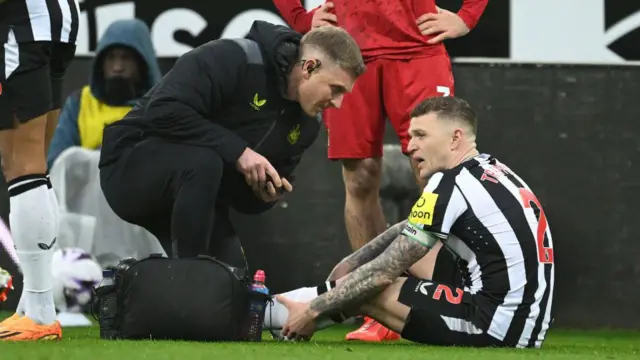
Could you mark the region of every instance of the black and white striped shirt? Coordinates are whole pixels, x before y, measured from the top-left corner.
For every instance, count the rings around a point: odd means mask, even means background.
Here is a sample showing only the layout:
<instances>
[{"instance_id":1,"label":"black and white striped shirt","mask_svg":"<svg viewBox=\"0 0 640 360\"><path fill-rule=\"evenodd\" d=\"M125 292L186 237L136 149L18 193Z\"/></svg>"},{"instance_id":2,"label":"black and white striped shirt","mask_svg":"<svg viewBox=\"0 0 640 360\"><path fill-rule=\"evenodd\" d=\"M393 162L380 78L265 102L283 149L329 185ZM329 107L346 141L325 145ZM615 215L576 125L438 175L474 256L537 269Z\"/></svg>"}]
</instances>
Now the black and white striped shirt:
<instances>
[{"instance_id":1,"label":"black and white striped shirt","mask_svg":"<svg viewBox=\"0 0 640 360\"><path fill-rule=\"evenodd\" d=\"M444 240L445 247L456 256L465 276L465 289L471 293L481 312L480 319L488 334L510 345L520 347L540 347L552 320L551 312L554 283L554 267L552 237L545 214L538 200L524 181L506 166L488 154L482 154L451 169L433 175L424 191L432 214L422 228L435 234Z\"/></svg>"},{"instance_id":2,"label":"black and white striped shirt","mask_svg":"<svg viewBox=\"0 0 640 360\"><path fill-rule=\"evenodd\" d=\"M77 39L80 12L78 0L7 0L0 4L0 40L4 43L21 43L37 41L49 41L75 44Z\"/></svg>"}]
</instances>

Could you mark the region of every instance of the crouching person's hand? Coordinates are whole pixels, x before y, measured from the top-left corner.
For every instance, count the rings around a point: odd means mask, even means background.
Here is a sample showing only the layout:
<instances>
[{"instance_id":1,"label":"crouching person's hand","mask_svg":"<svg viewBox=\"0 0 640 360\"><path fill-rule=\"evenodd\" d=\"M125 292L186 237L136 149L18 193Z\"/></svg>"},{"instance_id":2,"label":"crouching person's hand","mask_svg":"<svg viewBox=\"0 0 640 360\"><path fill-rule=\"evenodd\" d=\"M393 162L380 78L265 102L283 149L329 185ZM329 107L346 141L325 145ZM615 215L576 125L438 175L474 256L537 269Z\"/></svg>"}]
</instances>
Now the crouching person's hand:
<instances>
[{"instance_id":1,"label":"crouching person's hand","mask_svg":"<svg viewBox=\"0 0 640 360\"><path fill-rule=\"evenodd\" d=\"M286 193L292 192L293 188L292 186L286 178L281 178L282 186L277 188L272 181L267 181L266 186L262 188L253 188L255 195L263 201L267 203L276 201L280 199Z\"/></svg>"}]
</instances>

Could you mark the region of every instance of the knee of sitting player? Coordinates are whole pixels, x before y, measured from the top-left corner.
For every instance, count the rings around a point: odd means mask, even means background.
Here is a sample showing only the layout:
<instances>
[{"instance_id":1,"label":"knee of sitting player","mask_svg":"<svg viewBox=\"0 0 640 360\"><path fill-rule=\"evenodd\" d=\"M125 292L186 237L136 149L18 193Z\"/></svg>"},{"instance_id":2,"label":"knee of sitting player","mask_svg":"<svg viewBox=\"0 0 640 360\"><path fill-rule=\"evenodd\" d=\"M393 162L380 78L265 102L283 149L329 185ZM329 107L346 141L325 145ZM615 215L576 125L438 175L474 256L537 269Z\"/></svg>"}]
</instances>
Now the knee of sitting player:
<instances>
[{"instance_id":1,"label":"knee of sitting player","mask_svg":"<svg viewBox=\"0 0 640 360\"><path fill-rule=\"evenodd\" d=\"M347 195L354 198L361 199L365 199L378 196L380 184L382 164L380 158L370 158L366 159L348 159L343 161L343 174Z\"/></svg>"},{"instance_id":2,"label":"knee of sitting player","mask_svg":"<svg viewBox=\"0 0 640 360\"><path fill-rule=\"evenodd\" d=\"M399 278L375 298L362 306L360 310L362 314L373 318L396 332L401 333L409 315L410 309L409 307L399 302L398 299L401 290L407 278Z\"/></svg>"},{"instance_id":3,"label":"knee of sitting player","mask_svg":"<svg viewBox=\"0 0 640 360\"><path fill-rule=\"evenodd\" d=\"M437 257L440 250L442 246L442 242L437 242L431 250L421 259L410 267L408 271L412 276L420 279L429 280L433 279L434 270Z\"/></svg>"}]
</instances>

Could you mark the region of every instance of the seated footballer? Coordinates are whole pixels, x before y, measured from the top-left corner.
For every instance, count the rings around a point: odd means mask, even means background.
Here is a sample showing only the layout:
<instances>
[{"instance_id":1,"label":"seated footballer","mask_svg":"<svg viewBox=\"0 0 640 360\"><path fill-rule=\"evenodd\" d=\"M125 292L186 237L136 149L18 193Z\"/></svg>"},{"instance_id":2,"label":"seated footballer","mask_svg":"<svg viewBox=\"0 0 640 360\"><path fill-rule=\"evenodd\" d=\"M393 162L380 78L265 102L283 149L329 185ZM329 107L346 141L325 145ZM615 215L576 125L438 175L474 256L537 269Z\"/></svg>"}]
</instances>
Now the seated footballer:
<instances>
[{"instance_id":1,"label":"seated footballer","mask_svg":"<svg viewBox=\"0 0 640 360\"><path fill-rule=\"evenodd\" d=\"M327 282L319 287L306 287L275 296L265 315L265 329L280 330L285 337L307 339L316 331L354 316L369 316L411 341L433 345L540 348L552 321L551 315L554 281L554 264L552 238L547 219L539 201L522 179L492 155L479 153L475 144L477 125L475 113L466 101L455 97L432 97L420 103L411 113L409 154L419 165L419 175L429 182L406 220L396 224L336 265ZM426 260L430 250L442 247L452 253L462 274L462 286L442 283L423 274L435 273Z\"/></svg>"}]
</instances>

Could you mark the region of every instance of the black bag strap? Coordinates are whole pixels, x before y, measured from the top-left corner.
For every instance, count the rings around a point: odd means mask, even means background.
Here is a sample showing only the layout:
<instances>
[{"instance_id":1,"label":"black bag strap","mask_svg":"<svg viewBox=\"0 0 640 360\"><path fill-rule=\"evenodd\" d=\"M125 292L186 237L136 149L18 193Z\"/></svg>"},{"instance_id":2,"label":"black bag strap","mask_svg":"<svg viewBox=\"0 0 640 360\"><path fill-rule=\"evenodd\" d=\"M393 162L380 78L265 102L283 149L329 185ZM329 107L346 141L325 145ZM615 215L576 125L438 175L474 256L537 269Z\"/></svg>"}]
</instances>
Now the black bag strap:
<instances>
[{"instance_id":1,"label":"black bag strap","mask_svg":"<svg viewBox=\"0 0 640 360\"><path fill-rule=\"evenodd\" d=\"M232 274L241 282L245 283L249 280L248 269L242 268L238 268L230 265L214 257L209 256L205 255L197 255L196 259L210 260L218 263L229 269Z\"/></svg>"}]
</instances>

